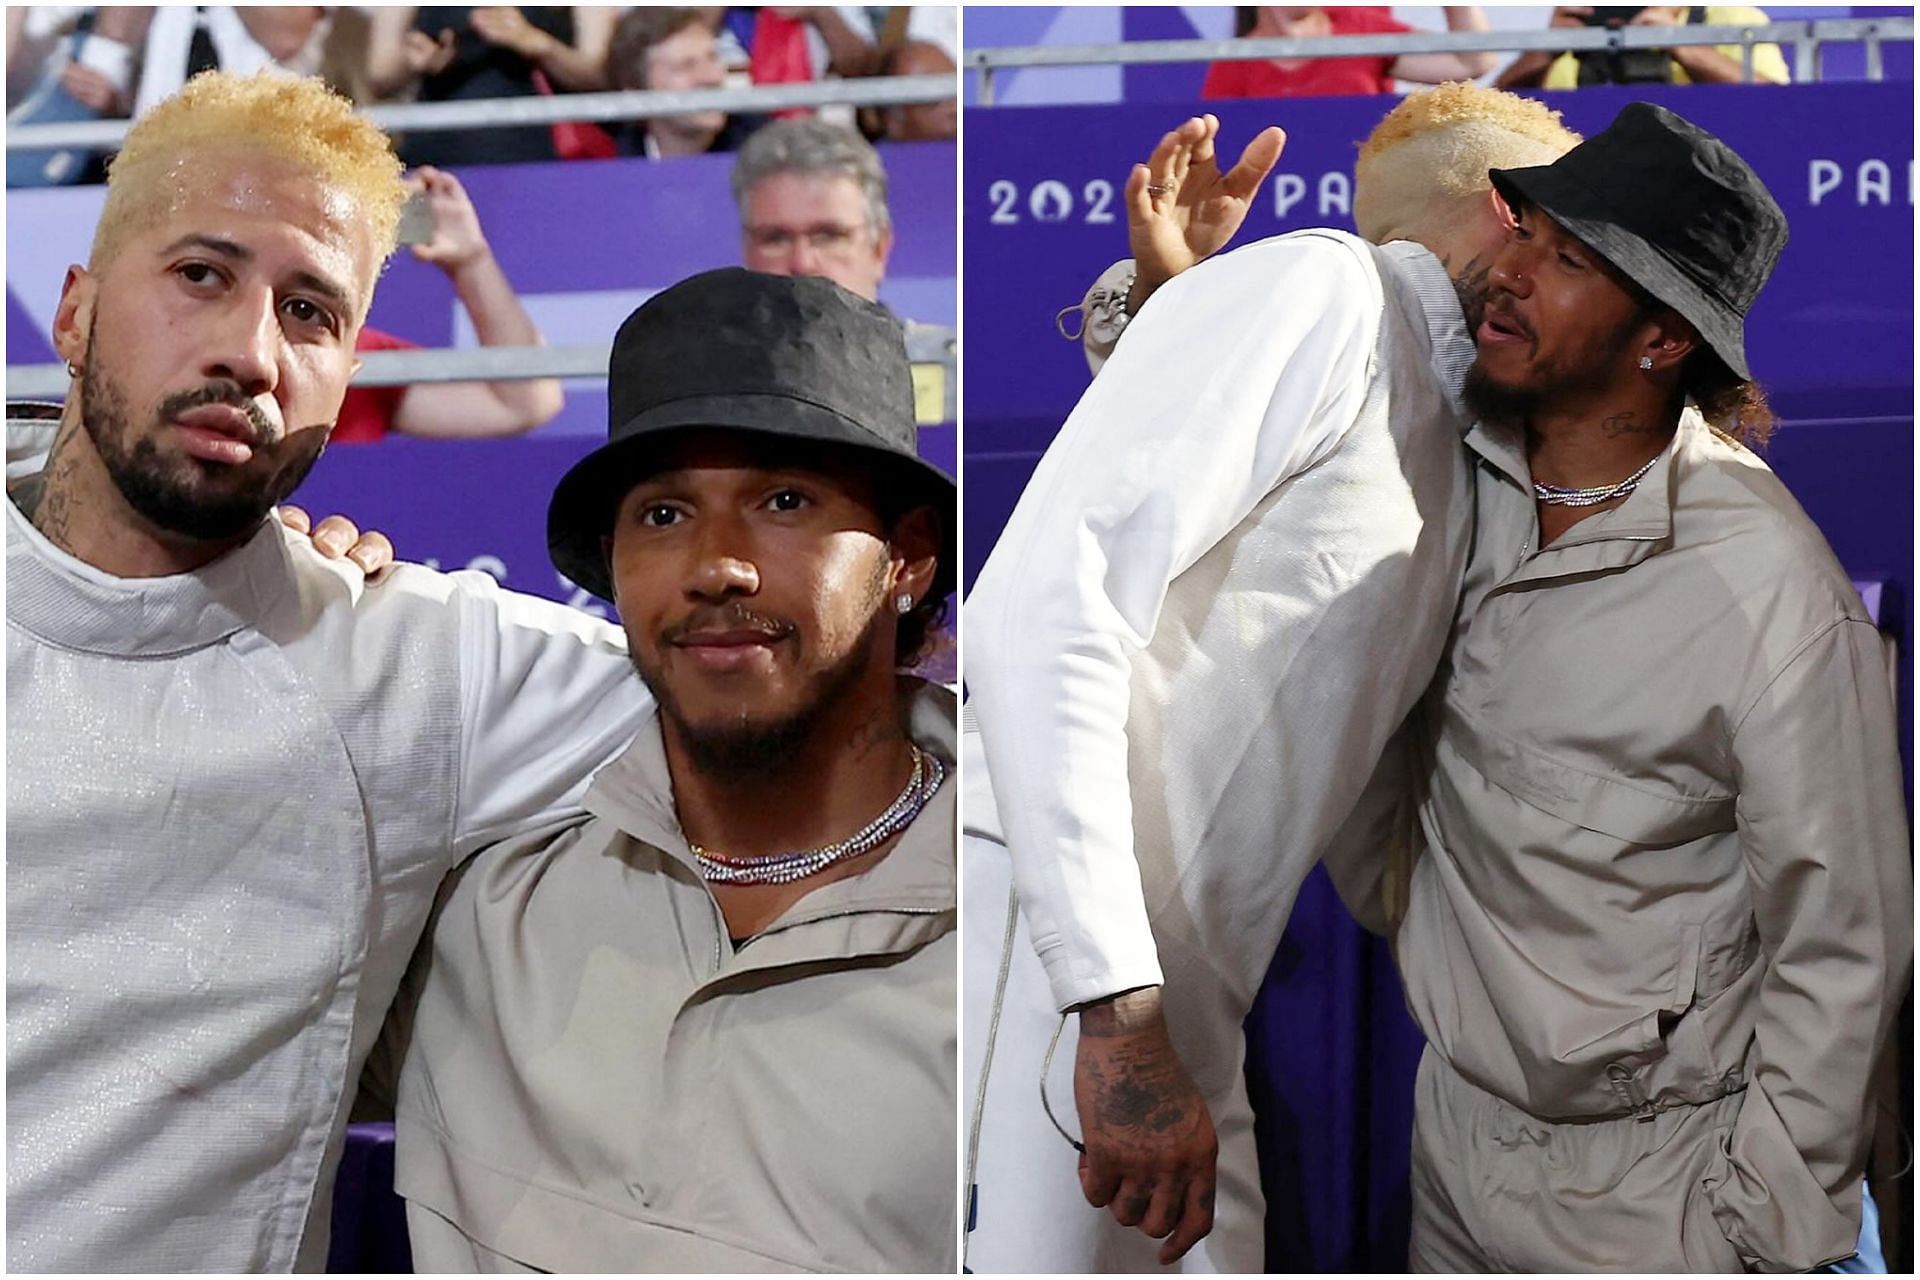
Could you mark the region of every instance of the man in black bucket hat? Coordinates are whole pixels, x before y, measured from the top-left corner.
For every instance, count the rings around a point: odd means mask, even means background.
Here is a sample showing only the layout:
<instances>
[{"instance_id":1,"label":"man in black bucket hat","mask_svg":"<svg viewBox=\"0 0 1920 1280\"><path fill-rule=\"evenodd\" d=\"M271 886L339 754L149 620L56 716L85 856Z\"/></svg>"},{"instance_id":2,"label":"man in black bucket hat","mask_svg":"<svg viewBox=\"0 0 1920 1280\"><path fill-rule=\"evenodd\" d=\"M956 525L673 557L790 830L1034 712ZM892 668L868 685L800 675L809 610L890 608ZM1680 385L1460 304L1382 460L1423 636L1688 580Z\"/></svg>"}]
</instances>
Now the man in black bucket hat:
<instances>
[{"instance_id":1,"label":"man in black bucket hat","mask_svg":"<svg viewBox=\"0 0 1920 1280\"><path fill-rule=\"evenodd\" d=\"M1769 418L1749 373L1744 322L1786 239L1785 219L1753 171L1722 142L1660 107L1632 104L1609 129L1550 165L1491 174L1517 219L1512 241L1494 260L1468 393L1480 413L1476 540L1454 639L1415 735L1421 848L1396 945L1410 1008L1429 1041L1416 1089L1412 1264L1417 1270L1809 1270L1851 1255L1859 1231L1869 1077L1905 988L1911 956L1911 877L1893 706L1882 639L1820 534L1764 463L1734 438L1763 436Z\"/></svg>"},{"instance_id":2,"label":"man in black bucket hat","mask_svg":"<svg viewBox=\"0 0 1920 1280\"><path fill-rule=\"evenodd\" d=\"M621 327L611 355L609 441L563 477L549 513L550 549L562 572L618 604L635 665L660 704L622 756L595 775L583 817L482 852L443 889L430 948L410 978L395 1027L412 1026L398 1090L396 1188L407 1200L414 1262L423 1271L952 1271L954 1238L956 917L953 694L906 675L952 582L953 482L917 458L908 361L897 321L829 281L723 270L696 276L650 299Z\"/></svg>"}]
</instances>

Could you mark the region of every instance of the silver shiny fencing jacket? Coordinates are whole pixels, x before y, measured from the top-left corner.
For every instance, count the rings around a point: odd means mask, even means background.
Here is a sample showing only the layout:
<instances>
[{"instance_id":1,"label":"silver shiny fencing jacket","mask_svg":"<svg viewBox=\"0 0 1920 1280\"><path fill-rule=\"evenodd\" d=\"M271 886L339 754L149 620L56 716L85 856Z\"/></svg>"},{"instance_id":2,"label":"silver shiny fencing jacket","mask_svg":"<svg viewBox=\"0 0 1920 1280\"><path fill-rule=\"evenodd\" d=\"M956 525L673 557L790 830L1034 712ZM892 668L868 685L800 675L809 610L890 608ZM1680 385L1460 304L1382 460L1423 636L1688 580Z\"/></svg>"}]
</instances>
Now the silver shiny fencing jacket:
<instances>
[{"instance_id":1,"label":"silver shiny fencing jacket","mask_svg":"<svg viewBox=\"0 0 1920 1280\"><path fill-rule=\"evenodd\" d=\"M751 1272L950 1272L955 1268L956 939L955 786L951 775L886 856L865 873L819 887L737 949L678 826L658 720L649 720L626 753L596 777L586 803L593 814L482 852L452 883L384 1054L410 1038L398 1091L396 1187L406 1199L416 1267L424 1271ZM953 693L916 680L908 732L950 768L956 752Z\"/></svg>"},{"instance_id":2,"label":"silver shiny fencing jacket","mask_svg":"<svg viewBox=\"0 0 1920 1280\"><path fill-rule=\"evenodd\" d=\"M1541 1118L1564 1121L1650 1112L1746 1091L1707 1177L1716 1220L1751 1268L1801 1271L1851 1254L1857 1236L1868 1078L1906 986L1912 950L1912 877L1893 704L1882 640L1821 535L1766 465L1687 410L1668 453L1619 508L1585 519L1541 551L1529 473L1519 442L1480 427L1477 534L1448 671L1426 711L1435 738L1419 750L1423 843L1397 948L1410 1007L1435 1050L1472 1083Z\"/></svg>"},{"instance_id":3,"label":"silver shiny fencing jacket","mask_svg":"<svg viewBox=\"0 0 1920 1280\"><path fill-rule=\"evenodd\" d=\"M1215 257L1167 284L1137 318L1042 460L964 607L967 677L982 755L967 759L966 828L1007 844L1019 899L1060 1007L1156 982L1183 989L1196 1044L1181 1046L1204 1090L1230 1088L1240 1061L1239 1025L1269 964L1300 884L1353 804L1385 743L1431 679L1454 611L1470 533L1471 483L1457 394L1474 352L1453 286L1433 254L1409 242L1377 247L1338 232L1300 232Z\"/></svg>"},{"instance_id":4,"label":"silver shiny fencing jacket","mask_svg":"<svg viewBox=\"0 0 1920 1280\"><path fill-rule=\"evenodd\" d=\"M7 1265L14 1271L281 1271L324 1267L332 1184L355 1082L447 869L478 846L578 809L586 778L625 743L648 704L616 630L565 607L501 591L484 574L441 574L406 565L364 590L357 570L323 561L304 538L267 523L247 544L193 574L142 580L113 579L54 548L6 502Z\"/></svg>"}]
</instances>

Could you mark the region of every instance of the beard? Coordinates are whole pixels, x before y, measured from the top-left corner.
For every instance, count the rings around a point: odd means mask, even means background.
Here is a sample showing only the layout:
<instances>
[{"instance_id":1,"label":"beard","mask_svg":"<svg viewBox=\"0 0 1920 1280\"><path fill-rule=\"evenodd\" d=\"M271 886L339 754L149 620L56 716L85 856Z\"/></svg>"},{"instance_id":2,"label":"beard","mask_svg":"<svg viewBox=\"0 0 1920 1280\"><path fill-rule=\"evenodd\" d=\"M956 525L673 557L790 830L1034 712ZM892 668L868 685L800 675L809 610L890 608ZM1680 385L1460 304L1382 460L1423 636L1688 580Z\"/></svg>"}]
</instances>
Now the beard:
<instances>
[{"instance_id":1,"label":"beard","mask_svg":"<svg viewBox=\"0 0 1920 1280\"><path fill-rule=\"evenodd\" d=\"M887 589L887 565L881 560L860 602L859 613L867 617L858 637L842 657L811 675L796 705L783 713L763 717L747 706L720 719L697 723L689 717L665 671L653 668L640 645L629 643L631 661L659 704L663 721L671 725L693 768L708 779L732 783L774 778L790 767L798 751L810 740L827 714L870 674L879 651L876 640L879 629L896 627L894 615L883 607ZM755 623L770 621L796 635L790 623L744 615L740 620Z\"/></svg>"},{"instance_id":2,"label":"beard","mask_svg":"<svg viewBox=\"0 0 1920 1280\"><path fill-rule=\"evenodd\" d=\"M200 388L168 396L156 409L151 431L137 436L123 389L104 372L98 359L89 361L82 374L82 423L109 476L130 507L150 524L167 533L194 541L227 542L246 534L303 481L324 448L325 432L311 431L292 439L278 432L234 381L215 379ZM167 423L190 408L213 403L233 405L249 415L261 441L250 464L238 467L162 456L156 438Z\"/></svg>"},{"instance_id":3,"label":"beard","mask_svg":"<svg viewBox=\"0 0 1920 1280\"><path fill-rule=\"evenodd\" d=\"M1478 355L1468 371L1462 389L1462 401L1473 417L1490 426L1524 429L1539 412L1568 396L1589 394L1603 389L1612 381L1628 340L1643 318L1635 314L1600 340L1579 349L1572 358L1531 370L1532 376L1521 382L1502 382L1491 375ZM1469 311L1475 333L1485 314L1488 291L1481 290L1476 303L1478 314ZM1538 333L1531 336L1530 357L1539 351ZM1463 306L1468 305L1463 291Z\"/></svg>"}]
</instances>

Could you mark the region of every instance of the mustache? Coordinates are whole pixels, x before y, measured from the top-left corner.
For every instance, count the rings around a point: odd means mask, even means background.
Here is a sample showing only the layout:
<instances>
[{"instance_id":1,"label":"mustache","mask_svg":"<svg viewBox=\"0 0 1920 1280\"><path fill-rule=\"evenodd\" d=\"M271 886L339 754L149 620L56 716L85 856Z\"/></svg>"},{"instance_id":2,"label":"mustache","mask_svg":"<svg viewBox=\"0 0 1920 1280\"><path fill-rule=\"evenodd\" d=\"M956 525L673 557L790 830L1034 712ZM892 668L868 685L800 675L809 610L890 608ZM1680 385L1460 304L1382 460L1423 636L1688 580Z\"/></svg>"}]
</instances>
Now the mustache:
<instances>
[{"instance_id":1,"label":"mustache","mask_svg":"<svg viewBox=\"0 0 1920 1280\"><path fill-rule=\"evenodd\" d=\"M238 383L228 379L215 379L198 388L173 394L162 401L157 414L164 422L196 408L213 404L227 405L247 415L259 444L275 444L282 433Z\"/></svg>"},{"instance_id":2,"label":"mustache","mask_svg":"<svg viewBox=\"0 0 1920 1280\"><path fill-rule=\"evenodd\" d=\"M797 627L791 621L760 613L738 603L729 605L705 607L694 611L681 620L662 630L660 637L665 644L677 644L696 634L741 630L757 631L765 634L771 639L780 639L796 633Z\"/></svg>"},{"instance_id":3,"label":"mustache","mask_svg":"<svg viewBox=\"0 0 1920 1280\"><path fill-rule=\"evenodd\" d=\"M1504 327L1519 333L1531 341L1535 340L1536 336L1531 326L1507 305L1503 305L1498 295L1489 294L1484 301L1483 312L1484 317L1496 320Z\"/></svg>"}]
</instances>

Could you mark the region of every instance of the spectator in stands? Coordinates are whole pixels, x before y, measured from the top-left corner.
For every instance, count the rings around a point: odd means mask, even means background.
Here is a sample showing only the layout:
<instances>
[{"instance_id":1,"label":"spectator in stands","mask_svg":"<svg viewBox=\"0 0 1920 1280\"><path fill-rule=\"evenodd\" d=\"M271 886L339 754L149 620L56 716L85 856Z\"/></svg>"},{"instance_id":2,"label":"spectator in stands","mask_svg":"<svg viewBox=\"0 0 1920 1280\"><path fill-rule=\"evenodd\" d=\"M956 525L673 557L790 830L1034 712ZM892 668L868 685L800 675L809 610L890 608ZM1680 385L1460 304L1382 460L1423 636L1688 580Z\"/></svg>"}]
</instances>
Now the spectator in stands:
<instances>
[{"instance_id":1,"label":"spectator in stands","mask_svg":"<svg viewBox=\"0 0 1920 1280\"><path fill-rule=\"evenodd\" d=\"M888 106L881 114L885 138L894 141L953 139L957 136L957 97L936 102ZM952 76L956 70L956 62L938 45L924 40L908 40L888 56L881 74L896 76L944 74Z\"/></svg>"},{"instance_id":2,"label":"spectator in stands","mask_svg":"<svg viewBox=\"0 0 1920 1280\"><path fill-rule=\"evenodd\" d=\"M710 9L635 7L622 16L612 38L607 71L613 88L625 90L685 90L722 88L727 80ZM737 149L752 123L731 117L724 111L710 110L683 115L650 118L607 127L622 154L661 158Z\"/></svg>"},{"instance_id":3,"label":"spectator in stands","mask_svg":"<svg viewBox=\"0 0 1920 1280\"><path fill-rule=\"evenodd\" d=\"M1598 83L1740 83L1745 79L1741 45L1716 46L1677 46L1670 49L1637 49L1612 53L1600 51L1553 53L1538 50L1521 54L1497 79L1499 87L1563 89ZM1682 26L1694 23L1710 26L1752 26L1769 22L1763 10L1749 6L1674 6L1622 7L1563 6L1555 9L1549 26L1577 29L1596 26ZM1786 85L1790 78L1785 60L1777 44L1758 44L1753 55L1755 82Z\"/></svg>"},{"instance_id":4,"label":"spectator in stands","mask_svg":"<svg viewBox=\"0 0 1920 1280\"><path fill-rule=\"evenodd\" d=\"M326 8L315 6L163 6L143 11L149 15L137 89L133 97L132 114L140 117L154 105L178 92L190 77L202 71L218 69L245 75L271 68L303 76L318 70L321 49L330 22Z\"/></svg>"},{"instance_id":5,"label":"spectator in stands","mask_svg":"<svg viewBox=\"0 0 1920 1280\"><path fill-rule=\"evenodd\" d=\"M877 27L872 16L876 11L858 7L764 7L756 13L747 41L751 50L751 73L756 85L817 81L832 75L844 77L873 75L887 65L894 53L909 41L924 41L940 48L951 60L958 57L957 6L948 5L892 6ZM856 115L849 109L828 107L817 113L835 122L853 124ZM877 124L863 128L870 136L880 131Z\"/></svg>"},{"instance_id":6,"label":"spectator in stands","mask_svg":"<svg viewBox=\"0 0 1920 1280\"><path fill-rule=\"evenodd\" d=\"M1394 92L1396 80L1430 83L1476 78L1495 68L1497 55L1490 53L1432 53L1391 56L1264 60L1223 62L1210 65L1201 94L1209 99L1356 95ZM1311 38L1344 35L1404 33L1415 29L1389 16L1384 7L1242 7L1237 10L1236 35L1247 38ZM1480 6L1447 6L1444 11L1450 31L1484 32L1489 27Z\"/></svg>"},{"instance_id":7,"label":"spectator in stands","mask_svg":"<svg viewBox=\"0 0 1920 1280\"><path fill-rule=\"evenodd\" d=\"M845 78L875 74L879 59L872 22L864 8L831 6L771 6L763 8L756 26L755 58L759 58L761 34L784 30L781 24L795 24L801 28L808 50L810 79L824 79L829 73ZM775 22L765 22L769 14Z\"/></svg>"},{"instance_id":8,"label":"spectator in stands","mask_svg":"<svg viewBox=\"0 0 1920 1280\"><path fill-rule=\"evenodd\" d=\"M52 6L9 7L7 10L8 125L74 123L127 114L137 45L145 26L147 11L116 8L100 10ZM41 150L14 150L7 156L7 186L36 187L100 181L104 174L99 155L81 147Z\"/></svg>"},{"instance_id":9,"label":"spectator in stands","mask_svg":"<svg viewBox=\"0 0 1920 1280\"><path fill-rule=\"evenodd\" d=\"M329 21L327 8L316 6L104 6L92 11L93 33L88 42L109 41L130 51L119 59L119 71L104 70L91 59L66 65L60 76L68 92L103 116L139 115L179 89L188 77L202 70L220 69L247 74L272 67L304 75L315 70ZM30 37L47 22L22 10L9 10L9 33L14 33L14 13L21 12L21 57L46 46ZM9 78L12 83L16 67L10 48ZM137 80L128 63L139 64Z\"/></svg>"},{"instance_id":10,"label":"spectator in stands","mask_svg":"<svg viewBox=\"0 0 1920 1280\"><path fill-rule=\"evenodd\" d=\"M217 68L245 75L269 69L308 75L317 69L330 20L327 8L314 6L114 6L66 9L9 10L9 85L25 78L31 58L48 58L48 35L54 39L51 57L30 98L9 114L11 124L48 123L141 115L177 92L194 73ZM9 157L9 185L44 185L102 181L105 176L97 154L76 150ZM84 39L67 44L74 31L85 31Z\"/></svg>"},{"instance_id":11,"label":"spectator in stands","mask_svg":"<svg viewBox=\"0 0 1920 1280\"><path fill-rule=\"evenodd\" d=\"M730 183L741 219L743 265L753 270L788 276L823 276L866 299L876 300L893 242L885 172L873 147L851 130L814 118L774 121L747 140L734 165Z\"/></svg>"},{"instance_id":12,"label":"spectator in stands","mask_svg":"<svg viewBox=\"0 0 1920 1280\"><path fill-rule=\"evenodd\" d=\"M369 37L369 84L377 95L389 98L412 91L421 102L476 100L607 88L606 61L618 10L604 6L443 8L398 6L375 9ZM560 158L552 126L532 126L481 130L421 132L408 139L403 151L410 164L455 167L468 164L538 161Z\"/></svg>"},{"instance_id":13,"label":"spectator in stands","mask_svg":"<svg viewBox=\"0 0 1920 1280\"><path fill-rule=\"evenodd\" d=\"M487 382L433 383L348 390L330 442L370 442L392 432L433 438L483 438L522 434L554 418L563 406L562 386L556 378ZM430 214L424 238L411 246L414 257L444 270L470 320L481 346L542 346L543 339L492 253L472 203L455 175L425 166L408 175L405 183ZM363 326L356 351L415 349L415 343ZM411 230L404 219L400 233L404 241Z\"/></svg>"}]
</instances>

